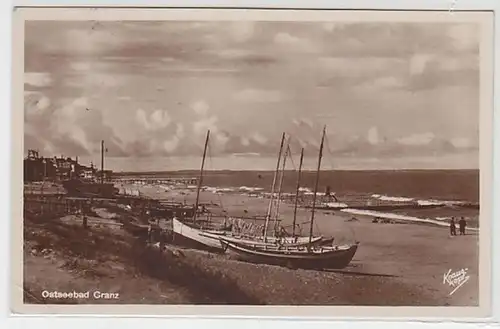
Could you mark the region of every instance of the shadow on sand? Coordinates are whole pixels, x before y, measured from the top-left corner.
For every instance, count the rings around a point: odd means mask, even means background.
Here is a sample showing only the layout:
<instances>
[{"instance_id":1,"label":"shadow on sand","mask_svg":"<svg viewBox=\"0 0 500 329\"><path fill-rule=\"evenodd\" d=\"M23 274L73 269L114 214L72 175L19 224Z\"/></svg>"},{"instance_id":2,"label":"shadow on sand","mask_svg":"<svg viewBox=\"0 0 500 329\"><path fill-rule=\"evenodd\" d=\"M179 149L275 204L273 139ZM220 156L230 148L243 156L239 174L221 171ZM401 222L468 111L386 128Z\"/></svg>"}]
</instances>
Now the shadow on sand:
<instances>
[{"instance_id":1,"label":"shadow on sand","mask_svg":"<svg viewBox=\"0 0 500 329\"><path fill-rule=\"evenodd\" d=\"M325 272L336 273L349 276L359 276L376 277L380 277L397 278L401 276L396 275L387 274L379 273L370 273L354 271L346 270L342 270L326 269L321 271Z\"/></svg>"},{"instance_id":2,"label":"shadow on sand","mask_svg":"<svg viewBox=\"0 0 500 329\"><path fill-rule=\"evenodd\" d=\"M138 271L143 275L165 281L187 291L191 302L197 304L262 304L259 300L242 291L234 281L217 271L205 268L189 258L175 257L168 253L162 253L156 248L146 247L142 237L132 237L128 234L120 235L96 229L84 229L80 226L63 223L57 220L37 224L27 219L24 229L24 240L34 242L38 251L45 249L57 250L68 257L68 262L74 261L95 260L99 262L111 258L118 260ZM44 303L33 298L35 294L24 286L24 298L27 303Z\"/></svg>"},{"instance_id":3,"label":"shadow on sand","mask_svg":"<svg viewBox=\"0 0 500 329\"><path fill-rule=\"evenodd\" d=\"M184 256L175 256L170 252L162 252L157 248L149 247L145 247L135 255L136 265L143 273L160 280L164 280L183 288L187 289L194 304L230 304L239 305L243 304L258 305L264 304L254 297L241 290L236 282L222 273L204 268L195 262Z\"/></svg>"}]
</instances>

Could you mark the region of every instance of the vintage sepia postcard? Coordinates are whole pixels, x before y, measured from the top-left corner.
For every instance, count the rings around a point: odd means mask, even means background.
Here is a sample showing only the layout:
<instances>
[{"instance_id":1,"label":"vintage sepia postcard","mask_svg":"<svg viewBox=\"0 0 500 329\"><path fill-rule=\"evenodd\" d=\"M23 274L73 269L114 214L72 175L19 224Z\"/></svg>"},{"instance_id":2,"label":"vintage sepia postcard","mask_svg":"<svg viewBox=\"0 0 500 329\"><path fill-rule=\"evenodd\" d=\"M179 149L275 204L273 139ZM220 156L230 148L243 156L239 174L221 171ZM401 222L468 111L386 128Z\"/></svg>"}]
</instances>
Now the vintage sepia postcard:
<instances>
[{"instance_id":1,"label":"vintage sepia postcard","mask_svg":"<svg viewBox=\"0 0 500 329\"><path fill-rule=\"evenodd\" d=\"M493 13L484 12L438 12L228 9L18 8L14 13L13 121L12 308L15 313L166 315L186 316L333 317L487 317L491 312L492 135L493 97Z\"/></svg>"}]
</instances>

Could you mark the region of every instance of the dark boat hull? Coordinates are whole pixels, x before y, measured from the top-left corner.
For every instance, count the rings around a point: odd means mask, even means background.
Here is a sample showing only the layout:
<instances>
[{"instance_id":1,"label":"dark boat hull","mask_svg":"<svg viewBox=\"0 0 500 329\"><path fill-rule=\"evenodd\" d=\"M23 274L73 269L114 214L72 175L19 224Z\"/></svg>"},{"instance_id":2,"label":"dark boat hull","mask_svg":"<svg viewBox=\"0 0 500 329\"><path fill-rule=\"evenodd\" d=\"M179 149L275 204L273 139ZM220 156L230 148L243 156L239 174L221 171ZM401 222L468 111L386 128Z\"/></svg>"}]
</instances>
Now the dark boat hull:
<instances>
[{"instance_id":1,"label":"dark boat hull","mask_svg":"<svg viewBox=\"0 0 500 329\"><path fill-rule=\"evenodd\" d=\"M253 263L282 266L294 268L313 269L341 269L347 267L352 260L358 248L358 243L352 245L339 247L338 249L333 248L329 248L325 251L307 252L296 249L292 251L274 249L272 250L266 250L265 248L253 247L235 243L220 239L221 244L226 252L237 259Z\"/></svg>"}]
</instances>

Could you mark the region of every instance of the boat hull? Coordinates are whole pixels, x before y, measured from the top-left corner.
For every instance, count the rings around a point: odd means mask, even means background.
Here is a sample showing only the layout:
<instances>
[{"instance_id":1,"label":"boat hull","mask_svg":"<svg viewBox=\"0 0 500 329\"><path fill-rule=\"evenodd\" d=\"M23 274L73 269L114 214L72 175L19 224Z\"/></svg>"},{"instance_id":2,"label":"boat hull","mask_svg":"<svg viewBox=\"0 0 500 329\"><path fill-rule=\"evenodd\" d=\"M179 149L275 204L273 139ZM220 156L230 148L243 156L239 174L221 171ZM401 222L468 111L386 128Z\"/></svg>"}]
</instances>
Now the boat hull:
<instances>
[{"instance_id":1,"label":"boat hull","mask_svg":"<svg viewBox=\"0 0 500 329\"><path fill-rule=\"evenodd\" d=\"M253 263L282 266L294 268L315 269L341 269L347 267L352 260L358 248L358 243L350 245L340 246L321 249L312 252L293 248L293 250L280 249L276 248L272 249L267 249L264 247L252 247L247 245L231 242L221 238L221 244L228 254L237 259Z\"/></svg>"},{"instance_id":2,"label":"boat hull","mask_svg":"<svg viewBox=\"0 0 500 329\"><path fill-rule=\"evenodd\" d=\"M198 249L202 249L210 251L223 253L224 251L219 241L208 237L204 236L204 231L190 226L174 218L172 223L174 235L174 243L177 243ZM215 233L217 231L210 231Z\"/></svg>"},{"instance_id":3,"label":"boat hull","mask_svg":"<svg viewBox=\"0 0 500 329\"><path fill-rule=\"evenodd\" d=\"M268 237L266 242L262 237L254 237L256 238L249 237L239 236L228 234L225 232L202 232L201 235L205 237L213 239L220 243L219 240L221 238L227 241L232 242L239 244L243 244L247 245L260 247L271 246L277 245L278 241L277 237ZM317 237L313 237L309 243L309 237L298 237L297 239L290 237L285 238L282 241L283 244L289 246L297 246L314 245L318 245L323 243L323 237L319 236ZM332 240L327 240L331 242Z\"/></svg>"}]
</instances>

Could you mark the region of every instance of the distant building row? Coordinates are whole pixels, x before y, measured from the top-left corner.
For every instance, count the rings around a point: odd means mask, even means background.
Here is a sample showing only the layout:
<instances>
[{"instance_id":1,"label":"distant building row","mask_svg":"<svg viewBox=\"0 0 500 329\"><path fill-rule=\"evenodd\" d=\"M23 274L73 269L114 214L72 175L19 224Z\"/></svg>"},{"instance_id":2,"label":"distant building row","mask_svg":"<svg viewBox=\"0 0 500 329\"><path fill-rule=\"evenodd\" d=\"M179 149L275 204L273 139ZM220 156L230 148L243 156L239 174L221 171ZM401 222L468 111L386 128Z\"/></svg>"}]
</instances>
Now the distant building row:
<instances>
[{"instance_id":1,"label":"distant building row","mask_svg":"<svg viewBox=\"0 0 500 329\"><path fill-rule=\"evenodd\" d=\"M38 151L32 150L28 150L28 154L24 161L24 182L30 182L47 180L50 181L62 181L75 178L87 181L98 181L101 177L101 171L96 168L93 164L86 166L78 163L78 158L74 159L67 157L55 157L49 158L40 156ZM103 174L105 182L111 180L112 172L111 170L105 170Z\"/></svg>"}]
</instances>

